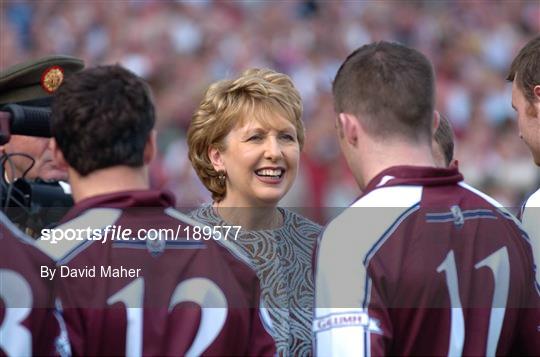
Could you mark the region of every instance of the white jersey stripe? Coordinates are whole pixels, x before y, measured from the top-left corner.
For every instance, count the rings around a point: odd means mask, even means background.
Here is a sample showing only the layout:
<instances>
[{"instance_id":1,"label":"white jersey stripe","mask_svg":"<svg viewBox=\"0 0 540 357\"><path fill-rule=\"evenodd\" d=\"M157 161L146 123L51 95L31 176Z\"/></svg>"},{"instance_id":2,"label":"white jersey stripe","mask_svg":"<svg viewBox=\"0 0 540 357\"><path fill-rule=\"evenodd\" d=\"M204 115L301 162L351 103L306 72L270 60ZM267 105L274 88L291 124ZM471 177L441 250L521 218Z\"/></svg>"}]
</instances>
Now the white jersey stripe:
<instances>
[{"instance_id":1,"label":"white jersey stripe","mask_svg":"<svg viewBox=\"0 0 540 357\"><path fill-rule=\"evenodd\" d=\"M523 227L529 236L531 245L533 249L533 254L535 262L536 278L536 285L537 291L540 296L540 190L538 190L528 199L524 206L522 218Z\"/></svg>"},{"instance_id":2,"label":"white jersey stripe","mask_svg":"<svg viewBox=\"0 0 540 357\"><path fill-rule=\"evenodd\" d=\"M371 321L364 307L364 302L368 301L370 286L366 269L369 261L391 234L407 216L417 211L423 188L419 186L396 186L378 188L360 199L342 213L328 225L320 242L317 259L316 286L316 304L314 325L317 354L321 356L355 355L360 351L368 352L369 344L369 333L381 333L376 321ZM365 264L358 260L359 256L365 257Z\"/></svg>"},{"instance_id":3,"label":"white jersey stripe","mask_svg":"<svg viewBox=\"0 0 540 357\"><path fill-rule=\"evenodd\" d=\"M95 208L87 211L83 214L55 228L59 230L76 229L84 230L88 228L92 230L99 230L115 223L121 215L122 210L109 208ZM36 247L52 258L56 262L64 260L74 252L79 252L87 248L94 241L90 241L91 235L84 240L70 240L62 239L54 243L50 240L45 240L42 238L36 241Z\"/></svg>"},{"instance_id":4,"label":"white jersey stripe","mask_svg":"<svg viewBox=\"0 0 540 357\"><path fill-rule=\"evenodd\" d=\"M243 263L248 265L251 269L256 270L254 265L252 261L241 251L237 245L233 244L228 241L224 239L220 239L215 241L226 248L235 258L239 260ZM193 226L197 226L203 228L208 226L180 212L173 208L165 208L165 213L171 217L179 220L189 224Z\"/></svg>"},{"instance_id":5,"label":"white jersey stripe","mask_svg":"<svg viewBox=\"0 0 540 357\"><path fill-rule=\"evenodd\" d=\"M26 235L13 224L4 213L0 211L0 224L1 224L8 230L9 230L12 235L18 239L23 243L30 245L35 245L35 241ZM0 239L2 239L2 237L0 234Z\"/></svg>"}]
</instances>

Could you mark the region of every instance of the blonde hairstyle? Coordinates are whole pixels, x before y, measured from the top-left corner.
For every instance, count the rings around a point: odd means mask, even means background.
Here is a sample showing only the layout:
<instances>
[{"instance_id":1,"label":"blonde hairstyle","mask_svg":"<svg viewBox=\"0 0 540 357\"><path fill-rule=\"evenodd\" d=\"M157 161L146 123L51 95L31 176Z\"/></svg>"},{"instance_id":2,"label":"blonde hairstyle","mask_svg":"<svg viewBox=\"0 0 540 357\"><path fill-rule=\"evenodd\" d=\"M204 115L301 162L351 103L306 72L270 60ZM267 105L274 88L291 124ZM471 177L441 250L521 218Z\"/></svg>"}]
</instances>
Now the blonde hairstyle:
<instances>
[{"instance_id":1,"label":"blonde hairstyle","mask_svg":"<svg viewBox=\"0 0 540 357\"><path fill-rule=\"evenodd\" d=\"M189 158L197 174L205 186L212 194L213 200L220 201L226 196L226 186L219 183L219 174L214 168L208 156L208 149L213 146L219 150L225 150L224 138L237 124L242 125L247 118L253 117L264 120L267 124L271 124L265 114L276 112L281 115L295 126L299 145L301 149L304 142L304 128L301 120L302 110L302 104L300 96L292 81L288 76L269 69L261 69L253 68L245 71L236 79L218 81L210 85L202 101L192 118L188 133Z\"/></svg>"}]
</instances>

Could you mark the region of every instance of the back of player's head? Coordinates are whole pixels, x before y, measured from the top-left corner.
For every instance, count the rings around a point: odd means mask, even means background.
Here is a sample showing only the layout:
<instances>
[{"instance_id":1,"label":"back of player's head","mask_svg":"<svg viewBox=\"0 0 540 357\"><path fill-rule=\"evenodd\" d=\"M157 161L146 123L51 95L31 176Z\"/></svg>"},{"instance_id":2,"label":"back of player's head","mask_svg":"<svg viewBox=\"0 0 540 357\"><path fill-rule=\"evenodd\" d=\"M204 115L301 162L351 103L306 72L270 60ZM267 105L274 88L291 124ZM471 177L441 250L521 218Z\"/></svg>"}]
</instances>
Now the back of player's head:
<instances>
[{"instance_id":1,"label":"back of player's head","mask_svg":"<svg viewBox=\"0 0 540 357\"><path fill-rule=\"evenodd\" d=\"M144 163L143 157L145 146L155 122L155 113L149 87L142 79L119 65L101 66L84 70L66 79L64 83L57 92L52 107L52 130L54 137L68 164L84 177L93 171L114 166L141 167Z\"/></svg>"},{"instance_id":2,"label":"back of player's head","mask_svg":"<svg viewBox=\"0 0 540 357\"><path fill-rule=\"evenodd\" d=\"M419 140L431 140L432 133L431 129L434 109L435 87L434 71L430 62L423 54L411 48L398 44L383 41L362 46L349 55L339 69L333 84L333 90L336 113L348 113L357 116L363 123L367 131L372 135L381 137L396 136L403 137L415 142Z\"/></svg>"},{"instance_id":3,"label":"back of player's head","mask_svg":"<svg viewBox=\"0 0 540 357\"><path fill-rule=\"evenodd\" d=\"M452 127L448 119L445 116L441 115L440 116L439 126L435 132L433 139L440 149L444 160L445 166L449 166L453 159L454 153L454 136Z\"/></svg>"},{"instance_id":4,"label":"back of player's head","mask_svg":"<svg viewBox=\"0 0 540 357\"><path fill-rule=\"evenodd\" d=\"M507 78L508 81L515 81L517 86L523 93L525 97L531 104L536 101L533 89L536 85L540 85L540 36L537 36L528 42L520 51L513 61Z\"/></svg>"}]
</instances>

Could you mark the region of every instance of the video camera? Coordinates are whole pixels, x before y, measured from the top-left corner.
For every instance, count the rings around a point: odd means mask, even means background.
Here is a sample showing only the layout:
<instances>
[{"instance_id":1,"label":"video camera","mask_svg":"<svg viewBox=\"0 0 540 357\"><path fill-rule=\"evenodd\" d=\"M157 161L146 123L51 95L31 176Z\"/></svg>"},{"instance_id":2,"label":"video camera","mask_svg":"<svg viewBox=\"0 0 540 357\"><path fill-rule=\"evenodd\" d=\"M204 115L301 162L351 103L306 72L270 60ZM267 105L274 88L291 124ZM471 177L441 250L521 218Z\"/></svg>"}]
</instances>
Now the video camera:
<instances>
[{"instance_id":1,"label":"video camera","mask_svg":"<svg viewBox=\"0 0 540 357\"><path fill-rule=\"evenodd\" d=\"M30 181L23 177L9 183L3 174L0 181L1 190L0 195L1 208L12 221L28 231L39 234L43 228L54 226L73 204L68 184L61 182L46 182L39 179ZM51 137L50 126L51 109L47 107L39 107L14 104L7 104L0 109L0 146L8 143L12 135L22 135L47 138ZM10 156L17 155L15 152L11 154L3 154L0 158L0 172L4 170L4 165L9 165Z\"/></svg>"},{"instance_id":2,"label":"video camera","mask_svg":"<svg viewBox=\"0 0 540 357\"><path fill-rule=\"evenodd\" d=\"M26 106L15 104L9 104L4 106L0 110L0 145L3 145L9 142L11 134L16 135L22 135L40 137L51 137L50 126L50 118L51 110L47 107L40 107Z\"/></svg>"}]
</instances>

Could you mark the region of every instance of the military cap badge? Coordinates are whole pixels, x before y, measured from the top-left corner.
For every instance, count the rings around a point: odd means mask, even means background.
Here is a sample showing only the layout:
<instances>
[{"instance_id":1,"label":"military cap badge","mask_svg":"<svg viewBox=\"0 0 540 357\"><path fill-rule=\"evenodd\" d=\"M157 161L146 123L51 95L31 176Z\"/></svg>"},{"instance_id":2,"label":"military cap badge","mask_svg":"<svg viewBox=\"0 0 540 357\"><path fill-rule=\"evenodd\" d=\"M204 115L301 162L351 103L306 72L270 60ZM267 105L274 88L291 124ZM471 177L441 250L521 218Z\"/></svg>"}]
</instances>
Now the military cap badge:
<instances>
[{"instance_id":1,"label":"military cap badge","mask_svg":"<svg viewBox=\"0 0 540 357\"><path fill-rule=\"evenodd\" d=\"M31 101L39 101L39 105L44 106L49 105L53 95L64 81L65 76L78 72L84 68L84 63L82 59L64 55L49 55L13 65L8 68L0 70L0 105L5 104L21 103L25 102L27 105Z\"/></svg>"},{"instance_id":2,"label":"military cap badge","mask_svg":"<svg viewBox=\"0 0 540 357\"><path fill-rule=\"evenodd\" d=\"M64 73L63 69L59 66L52 66L45 70L42 75L41 80L41 85L46 92L51 93L55 92L59 88L63 81L64 77Z\"/></svg>"}]
</instances>

